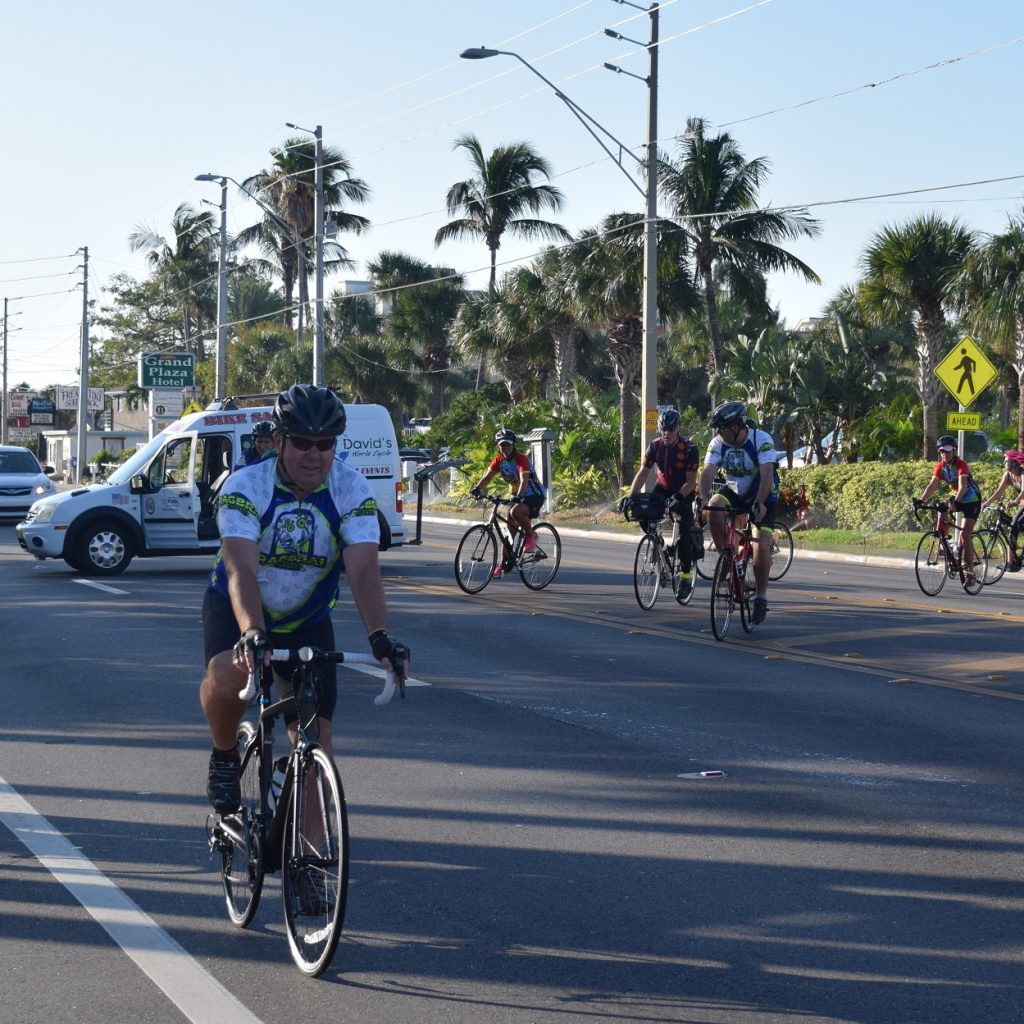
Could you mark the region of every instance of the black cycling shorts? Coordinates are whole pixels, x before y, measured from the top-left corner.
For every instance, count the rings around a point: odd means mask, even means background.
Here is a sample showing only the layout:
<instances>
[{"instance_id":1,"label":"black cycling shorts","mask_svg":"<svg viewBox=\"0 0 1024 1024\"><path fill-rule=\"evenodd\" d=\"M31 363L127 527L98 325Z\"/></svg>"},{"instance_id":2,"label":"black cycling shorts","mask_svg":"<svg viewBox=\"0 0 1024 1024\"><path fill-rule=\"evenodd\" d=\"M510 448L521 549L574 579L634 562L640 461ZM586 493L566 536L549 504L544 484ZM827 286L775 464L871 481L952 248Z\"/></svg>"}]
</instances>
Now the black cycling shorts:
<instances>
[{"instance_id":1,"label":"black cycling shorts","mask_svg":"<svg viewBox=\"0 0 1024 1024\"><path fill-rule=\"evenodd\" d=\"M241 632L229 600L217 591L207 589L204 597L202 615L205 655L207 665L215 655L232 650L239 639ZM268 633L268 644L271 648L294 649L304 646L311 646L326 650L335 650L335 640L332 620L329 614L317 622L286 633ZM331 721L337 700L337 674L335 665L320 666L319 672L317 712L319 716ZM291 692L290 683L275 673L279 695L283 697ZM284 720L289 723L297 719L297 712L287 712Z\"/></svg>"},{"instance_id":2,"label":"black cycling shorts","mask_svg":"<svg viewBox=\"0 0 1024 1024\"><path fill-rule=\"evenodd\" d=\"M523 498L521 504L525 505L528 511L530 519L534 519L538 518L545 499L544 495L532 494Z\"/></svg>"},{"instance_id":3,"label":"black cycling shorts","mask_svg":"<svg viewBox=\"0 0 1024 1024\"><path fill-rule=\"evenodd\" d=\"M734 512L747 514L751 512L753 502L742 499L733 491L729 488L725 487L714 492L714 494L721 495L726 498L729 508ZM760 522L752 522L752 526L761 529L772 529L775 524L775 517L778 503L774 501L766 501L763 506L765 510L764 515Z\"/></svg>"},{"instance_id":4,"label":"black cycling shorts","mask_svg":"<svg viewBox=\"0 0 1024 1024\"><path fill-rule=\"evenodd\" d=\"M979 517L981 509L981 499L976 499L971 501L960 501L952 500L952 504L957 511L963 514L965 518L975 520Z\"/></svg>"}]
</instances>

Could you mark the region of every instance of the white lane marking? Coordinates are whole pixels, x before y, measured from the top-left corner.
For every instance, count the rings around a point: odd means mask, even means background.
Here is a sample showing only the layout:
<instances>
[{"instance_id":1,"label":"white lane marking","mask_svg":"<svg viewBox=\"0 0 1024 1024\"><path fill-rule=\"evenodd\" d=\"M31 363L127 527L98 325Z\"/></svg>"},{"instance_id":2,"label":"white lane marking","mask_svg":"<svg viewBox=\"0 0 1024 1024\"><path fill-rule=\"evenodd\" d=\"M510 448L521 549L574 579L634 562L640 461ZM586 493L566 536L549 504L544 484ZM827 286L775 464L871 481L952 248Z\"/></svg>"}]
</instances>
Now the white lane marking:
<instances>
[{"instance_id":1,"label":"white lane marking","mask_svg":"<svg viewBox=\"0 0 1024 1024\"><path fill-rule=\"evenodd\" d=\"M130 592L120 589L88 579L73 578L72 581L78 584L92 587L107 593L118 595L126 595Z\"/></svg>"},{"instance_id":2,"label":"white lane marking","mask_svg":"<svg viewBox=\"0 0 1024 1024\"><path fill-rule=\"evenodd\" d=\"M384 679L385 671L382 667L376 666L355 664L345 662L343 667L350 670L360 672L380 678ZM428 687L432 684L412 677L407 677L405 685L408 687Z\"/></svg>"},{"instance_id":3,"label":"white lane marking","mask_svg":"<svg viewBox=\"0 0 1024 1024\"><path fill-rule=\"evenodd\" d=\"M174 940L14 790L4 778L0 777L0 820L71 894L192 1024L263 1024L238 999L207 972Z\"/></svg>"}]
</instances>

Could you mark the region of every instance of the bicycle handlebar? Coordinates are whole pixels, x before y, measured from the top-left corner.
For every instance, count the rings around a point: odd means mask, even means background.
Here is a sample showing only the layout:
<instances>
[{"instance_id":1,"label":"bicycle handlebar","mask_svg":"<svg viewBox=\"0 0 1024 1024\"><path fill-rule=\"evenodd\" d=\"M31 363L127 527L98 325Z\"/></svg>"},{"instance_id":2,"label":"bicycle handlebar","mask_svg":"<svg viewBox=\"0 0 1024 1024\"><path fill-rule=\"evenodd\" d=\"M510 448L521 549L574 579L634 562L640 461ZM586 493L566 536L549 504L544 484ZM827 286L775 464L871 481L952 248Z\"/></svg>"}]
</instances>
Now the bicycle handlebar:
<instances>
[{"instance_id":1,"label":"bicycle handlebar","mask_svg":"<svg viewBox=\"0 0 1024 1024\"><path fill-rule=\"evenodd\" d=\"M355 664L378 665L377 659L371 654L344 652L321 651L310 647L304 647L296 650L284 649L271 649L265 652L272 662L289 662L295 660L304 664L314 664L318 662L339 664L346 663ZM396 674L393 669L385 669L385 684L383 689L374 699L375 706L383 706L389 703L394 695L396 687ZM258 675L262 666L258 666L256 672L249 675L246 686L239 694L240 699L247 702L252 699L256 692ZM405 696L405 678L397 681L401 696Z\"/></svg>"}]
</instances>

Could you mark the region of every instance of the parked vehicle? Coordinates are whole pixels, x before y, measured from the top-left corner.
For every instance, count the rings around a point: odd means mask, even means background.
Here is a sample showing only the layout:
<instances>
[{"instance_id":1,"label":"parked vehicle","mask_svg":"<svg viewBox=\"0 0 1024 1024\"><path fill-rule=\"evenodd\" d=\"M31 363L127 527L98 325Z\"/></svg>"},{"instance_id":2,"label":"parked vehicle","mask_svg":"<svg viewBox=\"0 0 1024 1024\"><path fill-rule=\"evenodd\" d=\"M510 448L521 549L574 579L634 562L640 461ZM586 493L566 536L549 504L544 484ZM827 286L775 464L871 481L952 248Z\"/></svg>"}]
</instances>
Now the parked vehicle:
<instances>
[{"instance_id":1,"label":"parked vehicle","mask_svg":"<svg viewBox=\"0 0 1024 1024\"><path fill-rule=\"evenodd\" d=\"M55 493L56 488L49 478L55 471L53 466L41 466L31 451L23 446L0 446L0 518L11 519L21 519L27 514L32 504L43 496Z\"/></svg>"},{"instance_id":2,"label":"parked vehicle","mask_svg":"<svg viewBox=\"0 0 1024 1024\"><path fill-rule=\"evenodd\" d=\"M216 522L216 498L227 477L252 442L252 425L271 418L272 406L238 408L229 400L177 420L122 464L105 482L59 493L35 502L15 531L21 547L38 559L62 558L80 573L109 576L123 572L134 557L215 553L220 545ZM402 484L397 441L390 415L381 405L346 405L347 429L338 440L337 456L366 477L377 499L382 551L405 542L406 532L402 516Z\"/></svg>"}]
</instances>

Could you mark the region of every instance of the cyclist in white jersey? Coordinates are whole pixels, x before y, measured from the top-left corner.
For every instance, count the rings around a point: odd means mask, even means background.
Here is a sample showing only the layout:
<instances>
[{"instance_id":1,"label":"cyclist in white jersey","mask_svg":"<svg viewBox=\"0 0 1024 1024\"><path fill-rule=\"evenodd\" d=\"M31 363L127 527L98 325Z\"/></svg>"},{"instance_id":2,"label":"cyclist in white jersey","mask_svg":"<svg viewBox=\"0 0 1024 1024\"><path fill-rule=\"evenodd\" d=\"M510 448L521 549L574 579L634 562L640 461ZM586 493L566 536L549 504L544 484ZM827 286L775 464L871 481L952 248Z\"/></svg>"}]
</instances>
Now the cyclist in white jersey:
<instances>
[{"instance_id":1,"label":"cyclist in white jersey","mask_svg":"<svg viewBox=\"0 0 1024 1024\"><path fill-rule=\"evenodd\" d=\"M336 438L345 431L345 407L330 389L298 384L279 396L273 412L275 457L231 473L218 502L218 522L222 544L202 606L207 669L199 694L213 740L208 787L209 800L220 814L231 814L239 805L239 756L234 743L245 705L238 697L255 665L253 650L258 646L336 648L329 614L335 602L342 566L375 657L404 676L408 663L408 648L391 638L378 560L379 531L376 506L370 486L360 474L335 458ZM319 740L324 749L331 750L331 718L337 693L334 671L325 673L318 692Z\"/></svg>"}]
</instances>

